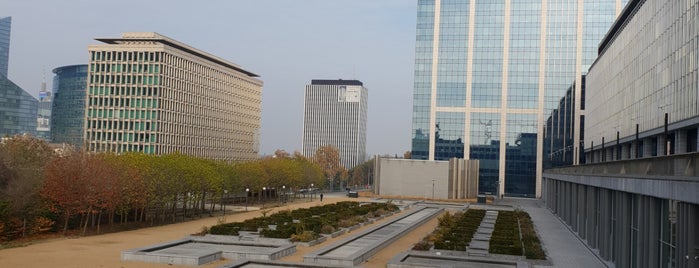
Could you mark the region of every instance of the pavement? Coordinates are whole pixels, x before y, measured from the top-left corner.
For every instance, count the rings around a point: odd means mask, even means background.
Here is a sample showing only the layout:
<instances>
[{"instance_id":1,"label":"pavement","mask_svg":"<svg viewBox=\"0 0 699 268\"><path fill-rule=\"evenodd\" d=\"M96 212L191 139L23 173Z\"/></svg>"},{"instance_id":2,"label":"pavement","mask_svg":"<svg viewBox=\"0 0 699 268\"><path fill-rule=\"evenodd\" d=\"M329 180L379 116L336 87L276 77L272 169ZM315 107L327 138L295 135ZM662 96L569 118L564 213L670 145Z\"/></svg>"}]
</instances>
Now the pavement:
<instances>
[{"instance_id":1,"label":"pavement","mask_svg":"<svg viewBox=\"0 0 699 268\"><path fill-rule=\"evenodd\" d=\"M591 250L561 220L549 210L548 210L540 199L510 198L506 198L495 201L497 204L510 205L516 208L520 208L528 213L531 217L537 232L542 240L544 249L549 257L553 267L588 268L598 267L603 268L608 267ZM534 267L551 267L549 266L542 266L534 265Z\"/></svg>"}]
</instances>

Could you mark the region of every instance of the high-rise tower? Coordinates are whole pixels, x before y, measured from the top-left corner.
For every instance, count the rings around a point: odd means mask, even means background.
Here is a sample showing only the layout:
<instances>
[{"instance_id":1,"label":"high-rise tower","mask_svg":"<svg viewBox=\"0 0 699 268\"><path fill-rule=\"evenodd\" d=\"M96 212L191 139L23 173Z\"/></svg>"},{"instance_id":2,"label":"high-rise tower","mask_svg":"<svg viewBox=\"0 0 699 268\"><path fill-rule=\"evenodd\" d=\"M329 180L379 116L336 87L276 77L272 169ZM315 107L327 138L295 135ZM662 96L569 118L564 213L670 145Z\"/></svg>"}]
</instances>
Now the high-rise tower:
<instances>
[{"instance_id":1,"label":"high-rise tower","mask_svg":"<svg viewBox=\"0 0 699 268\"><path fill-rule=\"evenodd\" d=\"M531 197L540 196L541 186L544 115L550 114L571 84L577 85L573 92L578 100L581 94L580 79L595 58L597 45L625 4L625 0L499 0L486 1L465 0L418 0L413 110L412 157L416 159L445 160L453 157L480 160L479 192ZM574 150L579 152L581 136L575 134Z\"/></svg>"},{"instance_id":2,"label":"high-rise tower","mask_svg":"<svg viewBox=\"0 0 699 268\"><path fill-rule=\"evenodd\" d=\"M361 81L355 80L343 80L312 80L311 84L306 86L305 93L303 135L303 154L308 157L313 156L318 148L327 145L331 145L338 149L341 163L345 168L350 169L364 162L366 151L366 128L367 114L368 92Z\"/></svg>"},{"instance_id":3,"label":"high-rise tower","mask_svg":"<svg viewBox=\"0 0 699 268\"><path fill-rule=\"evenodd\" d=\"M87 65L76 65L64 66L53 69L54 76L53 81L53 85L52 116L50 122L51 141L55 143L64 143L69 144L77 148L81 148L84 129L85 102L87 79Z\"/></svg>"},{"instance_id":4,"label":"high-rise tower","mask_svg":"<svg viewBox=\"0 0 699 268\"><path fill-rule=\"evenodd\" d=\"M88 46L89 58L85 118L84 147L89 151L109 151L116 152L137 151L152 154L167 154L177 152L194 156L228 161L257 159L258 155L261 104L262 82L257 75L233 63L159 34L151 32L137 33L123 33L121 38L98 38L103 44Z\"/></svg>"},{"instance_id":5,"label":"high-rise tower","mask_svg":"<svg viewBox=\"0 0 699 268\"><path fill-rule=\"evenodd\" d=\"M9 51L10 42L11 24L11 17L0 18L0 75L7 77L8 75Z\"/></svg>"}]
</instances>

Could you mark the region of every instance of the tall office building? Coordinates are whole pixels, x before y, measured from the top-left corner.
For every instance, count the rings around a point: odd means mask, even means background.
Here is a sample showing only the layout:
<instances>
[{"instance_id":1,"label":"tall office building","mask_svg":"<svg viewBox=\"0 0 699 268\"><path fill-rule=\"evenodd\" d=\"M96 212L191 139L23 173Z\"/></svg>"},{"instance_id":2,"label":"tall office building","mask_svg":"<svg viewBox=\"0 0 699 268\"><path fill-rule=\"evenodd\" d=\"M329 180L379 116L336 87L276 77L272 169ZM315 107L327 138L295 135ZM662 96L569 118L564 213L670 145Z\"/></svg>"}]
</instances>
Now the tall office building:
<instances>
[{"instance_id":1,"label":"tall office building","mask_svg":"<svg viewBox=\"0 0 699 268\"><path fill-rule=\"evenodd\" d=\"M313 156L318 148L330 144L339 150L341 164L346 168L350 169L364 162L366 151L366 131L368 92L361 81L355 80L312 80L310 85L306 86L305 93L302 152L305 156L309 157Z\"/></svg>"},{"instance_id":2,"label":"tall office building","mask_svg":"<svg viewBox=\"0 0 699 268\"><path fill-rule=\"evenodd\" d=\"M541 196L541 185L544 118L555 108L571 84L577 85L573 92L578 99L581 94L580 79L596 56L596 46L625 4L625 0L497 0L487 1L465 0L418 0L412 138L412 157L416 159L445 160L453 157L480 160L479 192L517 196ZM574 131L574 150L579 152L579 131Z\"/></svg>"},{"instance_id":3,"label":"tall office building","mask_svg":"<svg viewBox=\"0 0 699 268\"><path fill-rule=\"evenodd\" d=\"M4 75L0 75L0 137L16 135L29 135L36 136L37 128L37 120L38 102L35 98L11 81Z\"/></svg>"},{"instance_id":4,"label":"tall office building","mask_svg":"<svg viewBox=\"0 0 699 268\"><path fill-rule=\"evenodd\" d=\"M7 77L8 76L9 52L10 43L11 23L11 17L0 18L0 75Z\"/></svg>"},{"instance_id":5,"label":"tall office building","mask_svg":"<svg viewBox=\"0 0 699 268\"><path fill-rule=\"evenodd\" d=\"M52 116L50 122L51 141L54 143L64 143L69 144L77 148L81 148L84 130L85 110L85 102L87 82L87 65L83 64L58 67L53 70L54 75L53 84Z\"/></svg>"},{"instance_id":6,"label":"tall office building","mask_svg":"<svg viewBox=\"0 0 699 268\"><path fill-rule=\"evenodd\" d=\"M50 141L50 125L52 106L52 94L50 91L46 91L46 83L42 81L41 89L39 93L37 119L37 137L46 141Z\"/></svg>"},{"instance_id":7,"label":"tall office building","mask_svg":"<svg viewBox=\"0 0 699 268\"><path fill-rule=\"evenodd\" d=\"M87 151L107 151L118 152L137 151L152 154L167 154L177 152L200 157L230 161L256 159L258 155L262 82L257 75L233 63L159 34L158 33L124 33L121 38L98 38L103 44L88 46L89 56L84 141Z\"/></svg>"}]
</instances>

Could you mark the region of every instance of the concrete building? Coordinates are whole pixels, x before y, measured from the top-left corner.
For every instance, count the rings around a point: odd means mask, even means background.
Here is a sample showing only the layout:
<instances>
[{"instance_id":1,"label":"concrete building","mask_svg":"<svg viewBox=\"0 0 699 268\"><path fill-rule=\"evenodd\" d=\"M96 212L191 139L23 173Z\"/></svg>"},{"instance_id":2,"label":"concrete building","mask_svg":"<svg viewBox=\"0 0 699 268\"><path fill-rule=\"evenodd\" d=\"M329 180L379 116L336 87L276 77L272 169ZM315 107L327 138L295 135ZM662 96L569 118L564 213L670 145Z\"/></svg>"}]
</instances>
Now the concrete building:
<instances>
[{"instance_id":1,"label":"concrete building","mask_svg":"<svg viewBox=\"0 0 699 268\"><path fill-rule=\"evenodd\" d=\"M617 267L699 267L699 153L697 149L697 129L699 125L699 26L699 1L660 0L656 1L631 0L598 47L599 56L590 69L586 80L585 139L587 164L546 170L543 175L543 198L547 206L571 227L573 231L605 260L611 262Z\"/></svg>"},{"instance_id":2,"label":"concrete building","mask_svg":"<svg viewBox=\"0 0 699 268\"><path fill-rule=\"evenodd\" d=\"M4 75L0 75L0 137L19 135L29 135L36 136L37 126L37 120L38 102L35 98L11 81Z\"/></svg>"},{"instance_id":3,"label":"concrete building","mask_svg":"<svg viewBox=\"0 0 699 268\"><path fill-rule=\"evenodd\" d=\"M479 161L453 158L448 161L431 161L374 157L374 194L386 196L397 196L411 198L454 199L475 199L478 194Z\"/></svg>"},{"instance_id":4,"label":"concrete building","mask_svg":"<svg viewBox=\"0 0 699 268\"><path fill-rule=\"evenodd\" d=\"M338 149L341 163L346 169L350 169L364 162L366 158L366 131L368 92L361 81L355 80L312 80L311 84L306 86L305 91L302 153L307 157L314 156L318 148L327 145L331 145Z\"/></svg>"},{"instance_id":5,"label":"concrete building","mask_svg":"<svg viewBox=\"0 0 699 268\"><path fill-rule=\"evenodd\" d=\"M480 159L480 192L532 197L541 195L541 183L543 155L543 132L546 116L556 107L573 80L577 83L572 93L579 98L581 91L579 79L594 59L597 45L627 0L586 0L570 1L512 0L478 1L472 0L418 0L412 138L412 155L413 159L444 160L452 158ZM573 150L579 151L579 135L574 135Z\"/></svg>"},{"instance_id":6,"label":"concrete building","mask_svg":"<svg viewBox=\"0 0 699 268\"><path fill-rule=\"evenodd\" d=\"M0 75L7 77L8 76L9 56L10 41L11 29L11 17L0 18Z\"/></svg>"},{"instance_id":7,"label":"concrete building","mask_svg":"<svg viewBox=\"0 0 699 268\"><path fill-rule=\"evenodd\" d=\"M53 91L52 110L54 111L50 122L51 136L52 143L62 143L69 144L77 148L82 148L83 140L85 117L85 102L87 83L87 65L76 65L64 66L53 69L54 76L52 93Z\"/></svg>"},{"instance_id":8,"label":"concrete building","mask_svg":"<svg viewBox=\"0 0 699 268\"><path fill-rule=\"evenodd\" d=\"M258 155L261 112L261 94L263 82L253 73L235 64L157 33L146 32L142 33L124 33L121 38L98 38L103 44L88 46L89 56L84 139L84 147L89 151L105 151L118 152L137 151L152 154L167 154L177 152L200 157L230 161L256 159Z\"/></svg>"}]
</instances>

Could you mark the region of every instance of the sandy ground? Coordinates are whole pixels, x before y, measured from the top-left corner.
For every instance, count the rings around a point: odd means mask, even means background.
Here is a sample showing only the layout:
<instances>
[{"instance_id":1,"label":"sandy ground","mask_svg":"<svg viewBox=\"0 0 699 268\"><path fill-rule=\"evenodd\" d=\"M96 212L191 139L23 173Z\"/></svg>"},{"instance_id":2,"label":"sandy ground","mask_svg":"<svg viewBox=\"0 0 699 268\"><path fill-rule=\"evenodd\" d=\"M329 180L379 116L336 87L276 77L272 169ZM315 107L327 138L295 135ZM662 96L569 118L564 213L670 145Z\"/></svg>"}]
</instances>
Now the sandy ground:
<instances>
[{"instance_id":1,"label":"sandy ground","mask_svg":"<svg viewBox=\"0 0 699 268\"><path fill-rule=\"evenodd\" d=\"M189 234L199 232L203 227L217 224L223 218L219 217L210 217L197 220L176 224L94 236L75 238L64 238L38 242L30 246L0 250L0 267L91 267L137 268L190 267L173 265L137 262L126 262L120 260L120 253L128 249L137 248L179 239ZM398 253L407 250L415 243L435 228L437 224L436 217L405 236L380 252L361 266L366 267L385 267L386 262ZM297 253L284 258L285 261L302 261L303 255L360 231L372 225L369 225L344 235L329 240L313 247L297 246ZM225 222L233 222L261 216L260 211L248 211L225 216ZM315 200L311 202L295 203L273 209L272 213L278 210L291 209L321 205L320 201ZM370 200L366 198L356 198L332 197L328 196L323 203L336 202L348 200L355 201ZM199 267L211 268L221 266L231 260L223 260ZM397 214L381 221L385 221L398 215Z\"/></svg>"}]
</instances>

